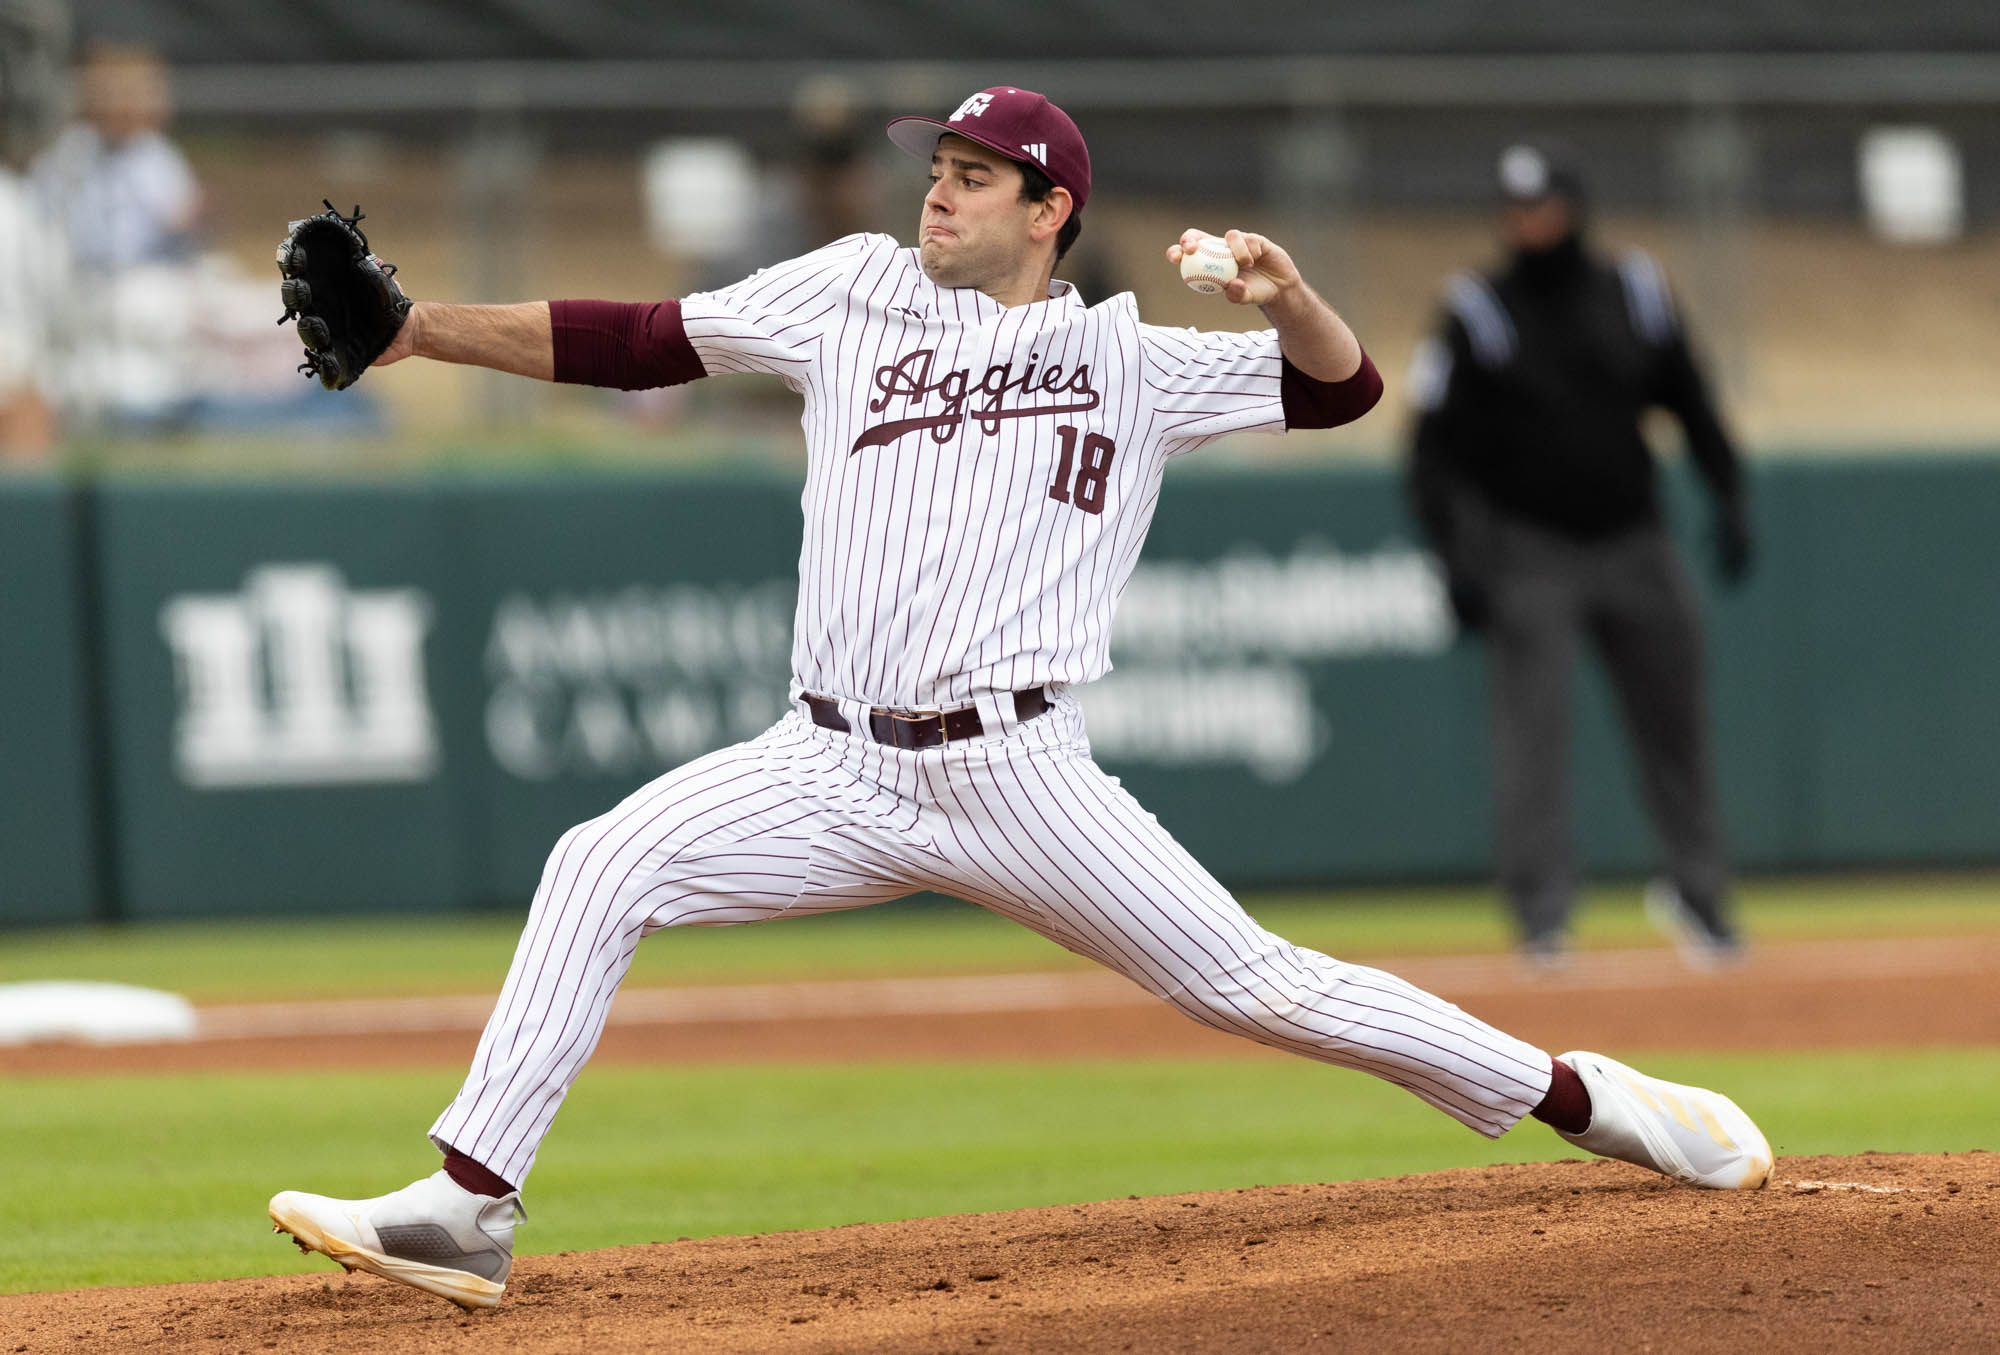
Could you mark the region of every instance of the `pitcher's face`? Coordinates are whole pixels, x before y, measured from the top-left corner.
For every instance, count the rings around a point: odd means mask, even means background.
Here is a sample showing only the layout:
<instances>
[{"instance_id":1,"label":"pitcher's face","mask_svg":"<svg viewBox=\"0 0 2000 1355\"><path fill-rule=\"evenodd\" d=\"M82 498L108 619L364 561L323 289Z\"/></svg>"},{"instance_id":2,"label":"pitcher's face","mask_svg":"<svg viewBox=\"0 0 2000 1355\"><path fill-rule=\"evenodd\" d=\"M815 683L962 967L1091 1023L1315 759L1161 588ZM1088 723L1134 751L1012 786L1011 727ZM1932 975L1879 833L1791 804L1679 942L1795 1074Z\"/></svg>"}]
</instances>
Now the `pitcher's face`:
<instances>
[{"instance_id":1,"label":"pitcher's face","mask_svg":"<svg viewBox=\"0 0 2000 1355\"><path fill-rule=\"evenodd\" d=\"M931 187L923 201L919 233L919 258L926 276L942 287L982 287L1018 275L1027 259L1041 246L1030 233L1038 204L1021 201L1022 175L1016 163L960 136L943 134L931 162Z\"/></svg>"}]
</instances>

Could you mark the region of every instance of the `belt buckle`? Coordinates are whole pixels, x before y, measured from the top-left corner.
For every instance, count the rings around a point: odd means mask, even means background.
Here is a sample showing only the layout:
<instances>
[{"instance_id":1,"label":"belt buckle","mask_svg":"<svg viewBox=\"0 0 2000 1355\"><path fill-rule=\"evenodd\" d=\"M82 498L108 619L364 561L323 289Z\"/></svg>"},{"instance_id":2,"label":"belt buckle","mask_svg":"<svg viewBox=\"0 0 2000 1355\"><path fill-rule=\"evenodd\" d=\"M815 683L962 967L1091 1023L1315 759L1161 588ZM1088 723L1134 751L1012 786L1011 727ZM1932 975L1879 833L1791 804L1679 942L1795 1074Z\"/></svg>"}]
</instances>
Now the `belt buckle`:
<instances>
[{"instance_id":1,"label":"belt buckle","mask_svg":"<svg viewBox=\"0 0 2000 1355\"><path fill-rule=\"evenodd\" d=\"M886 709L880 712L899 724L912 727L935 721L940 745L948 743L950 738L942 712L909 712L893 709ZM898 739L894 746L915 751L919 746L913 729L910 743Z\"/></svg>"}]
</instances>

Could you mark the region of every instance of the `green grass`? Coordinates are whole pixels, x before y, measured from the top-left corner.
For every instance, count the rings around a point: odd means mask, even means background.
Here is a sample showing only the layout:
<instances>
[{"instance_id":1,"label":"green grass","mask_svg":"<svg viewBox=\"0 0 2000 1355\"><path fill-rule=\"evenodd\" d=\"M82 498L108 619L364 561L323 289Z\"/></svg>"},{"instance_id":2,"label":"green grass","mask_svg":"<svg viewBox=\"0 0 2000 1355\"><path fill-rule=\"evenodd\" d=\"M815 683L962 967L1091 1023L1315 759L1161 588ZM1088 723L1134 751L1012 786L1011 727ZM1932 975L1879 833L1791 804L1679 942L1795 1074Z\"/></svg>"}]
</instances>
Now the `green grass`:
<instances>
[{"instance_id":1,"label":"green grass","mask_svg":"<svg viewBox=\"0 0 2000 1355\"><path fill-rule=\"evenodd\" d=\"M479 915L415 920L359 919L330 922L235 921L0 933L0 982L55 978L121 981L168 989L205 1001L494 991L504 975L520 926L519 917ZM1026 930L965 905L927 903L740 928L686 929L655 936L639 948L630 981L644 985L830 977L1018 971L1086 965ZM2000 932L2000 876L1971 875L1751 881L1742 888L1742 910L1753 940ZM1490 890L1460 887L1249 896L1245 903L1268 927L1302 944L1347 958L1501 950L1509 943L1505 919ZM1640 915L1636 885L1593 889L1578 914L1578 943L1588 948L1659 944Z\"/></svg>"},{"instance_id":2,"label":"green grass","mask_svg":"<svg viewBox=\"0 0 2000 1355\"><path fill-rule=\"evenodd\" d=\"M1362 1178L1575 1154L1538 1124L1489 1143L1375 1080L1302 1062L1258 1061L761 1068L593 1069L572 1095L529 1188L533 1222L519 1239L525 1253L1260 1184ZM0 1080L0 1135L9 1169L0 1175L0 1292L326 1270L269 1233L262 1209L269 1194L286 1186L362 1196L395 1187L436 1164L420 1133L454 1089L454 1072ZM1897 1053L1658 1058L1647 1067L1665 1076L1733 1089L1784 1154L2000 1148L2000 1049Z\"/></svg>"},{"instance_id":3,"label":"green grass","mask_svg":"<svg viewBox=\"0 0 2000 1355\"><path fill-rule=\"evenodd\" d=\"M593 1068L577 1089L531 1185L535 1217L522 1249L544 1251L1251 1184L1377 1176L1566 1154L1559 1141L1535 1125L1490 1145L1382 1083L1297 1061L828 1068ZM279 1187L368 1195L400 1184L433 1163L420 1133L455 1088L456 1068L421 1072L0 1079L0 1292L320 1269L267 1233L262 1202ZM0 981L58 977L119 980L175 989L206 1000L493 990L505 969L519 921L477 917L297 924L239 922L0 934ZM2000 1148L2000 1049L1973 1050L1659 1059L1648 1066L1663 1075L1735 1089L1785 1153ZM992 972L1081 965L1026 931L968 907L896 906L778 926L670 933L641 946L633 981L651 984L914 973ZM2000 877L1752 881L1742 893L1746 920L1758 940L2000 932ZM1357 958L1504 948L1505 923L1486 889L1400 890L1253 897L1248 906L1270 927L1307 945ZM1584 946L1651 944L1631 885L1595 890L1579 918Z\"/></svg>"}]
</instances>

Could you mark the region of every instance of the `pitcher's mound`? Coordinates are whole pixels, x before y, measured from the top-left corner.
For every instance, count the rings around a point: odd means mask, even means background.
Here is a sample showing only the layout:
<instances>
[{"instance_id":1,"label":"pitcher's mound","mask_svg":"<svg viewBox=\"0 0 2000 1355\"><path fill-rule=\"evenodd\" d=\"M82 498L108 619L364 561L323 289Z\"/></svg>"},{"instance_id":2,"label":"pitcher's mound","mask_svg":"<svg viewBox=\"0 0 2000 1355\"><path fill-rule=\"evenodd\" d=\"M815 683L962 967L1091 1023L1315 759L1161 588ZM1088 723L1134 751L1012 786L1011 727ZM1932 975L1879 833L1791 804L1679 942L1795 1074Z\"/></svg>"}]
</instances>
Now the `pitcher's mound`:
<instances>
[{"instance_id":1,"label":"pitcher's mound","mask_svg":"<svg viewBox=\"0 0 2000 1355\"><path fill-rule=\"evenodd\" d=\"M562 1350L974 1352L1552 1351L1924 1351L2000 1349L2000 1154L1780 1159L1770 1188L1747 1195L1680 1188L1621 1164L1566 1162L1465 1170L1389 1180L1268 1188L520 1258L501 1308L478 1316L368 1276L295 1277L0 1298L0 1326L30 1351L234 1350L523 1353Z\"/></svg>"}]
</instances>

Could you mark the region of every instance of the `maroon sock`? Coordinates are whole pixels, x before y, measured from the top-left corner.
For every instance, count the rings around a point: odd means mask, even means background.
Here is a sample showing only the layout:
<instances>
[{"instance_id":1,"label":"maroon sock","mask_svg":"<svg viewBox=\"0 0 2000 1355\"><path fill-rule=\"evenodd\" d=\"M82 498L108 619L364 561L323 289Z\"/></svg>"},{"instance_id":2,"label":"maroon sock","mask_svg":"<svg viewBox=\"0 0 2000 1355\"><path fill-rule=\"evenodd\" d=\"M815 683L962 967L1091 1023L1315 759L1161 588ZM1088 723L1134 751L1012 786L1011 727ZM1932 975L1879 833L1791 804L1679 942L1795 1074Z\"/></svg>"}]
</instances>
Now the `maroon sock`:
<instances>
[{"instance_id":1,"label":"maroon sock","mask_svg":"<svg viewBox=\"0 0 2000 1355\"><path fill-rule=\"evenodd\" d=\"M1566 1133L1579 1134L1588 1129L1591 1121L1591 1103L1587 1089L1574 1069L1559 1059L1552 1059L1552 1076L1548 1093L1530 1114Z\"/></svg>"},{"instance_id":2,"label":"maroon sock","mask_svg":"<svg viewBox=\"0 0 2000 1355\"><path fill-rule=\"evenodd\" d=\"M466 1190L476 1194L498 1198L515 1192L515 1188L482 1164L454 1149L446 1149L443 1169L452 1180Z\"/></svg>"}]
</instances>

